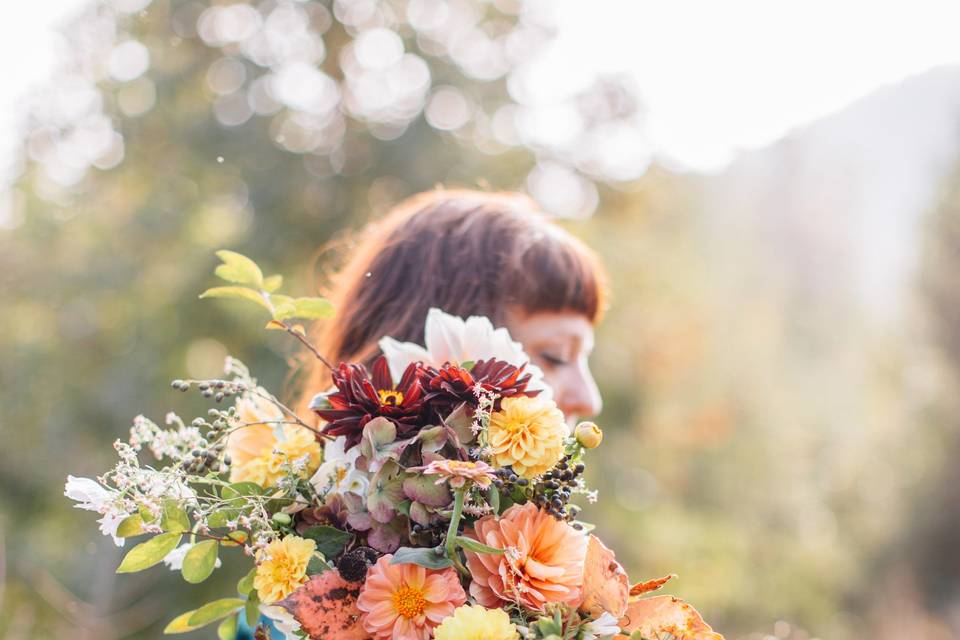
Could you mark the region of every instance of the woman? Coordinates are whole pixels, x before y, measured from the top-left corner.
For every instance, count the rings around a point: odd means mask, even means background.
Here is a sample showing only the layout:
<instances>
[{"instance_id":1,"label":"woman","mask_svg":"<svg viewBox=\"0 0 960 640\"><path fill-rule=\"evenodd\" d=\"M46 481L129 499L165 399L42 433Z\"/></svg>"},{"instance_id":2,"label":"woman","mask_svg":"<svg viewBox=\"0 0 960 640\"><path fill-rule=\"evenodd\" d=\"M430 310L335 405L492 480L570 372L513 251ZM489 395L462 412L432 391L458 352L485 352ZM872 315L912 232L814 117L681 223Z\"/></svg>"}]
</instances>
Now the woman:
<instances>
[{"instance_id":1,"label":"woman","mask_svg":"<svg viewBox=\"0 0 960 640\"><path fill-rule=\"evenodd\" d=\"M597 257L582 242L549 221L528 197L514 193L490 193L468 190L439 190L418 194L394 208L386 217L363 232L349 259L325 293L338 312L334 320L315 326L312 340L331 362L352 361L370 363L379 353L378 342L386 335L402 342L423 342L425 320L431 307L458 316L487 316L496 327L504 326L543 372L561 410L572 420L598 414L602 403L587 361L593 346L593 329L604 307L604 273ZM312 395L330 386L327 371L308 354L304 354L302 393L297 404L303 416Z\"/></svg>"},{"instance_id":2,"label":"woman","mask_svg":"<svg viewBox=\"0 0 960 640\"><path fill-rule=\"evenodd\" d=\"M593 346L593 329L604 308L604 273L596 256L579 240L550 222L527 196L513 193L489 193L467 190L440 190L422 193L402 203L362 233L345 266L338 272L329 290L320 292L333 302L337 314L333 320L315 325L310 340L330 362L362 362L368 365L380 354L379 341L388 336L399 342L423 343L426 318L433 308L459 317L485 316L497 327L504 326L540 369L558 405L571 422L600 412L601 400L587 361ZM330 386L329 372L307 350L302 357L297 413L303 417L311 414L307 407L314 395ZM236 638L243 640L251 636L245 625Z\"/></svg>"}]
</instances>

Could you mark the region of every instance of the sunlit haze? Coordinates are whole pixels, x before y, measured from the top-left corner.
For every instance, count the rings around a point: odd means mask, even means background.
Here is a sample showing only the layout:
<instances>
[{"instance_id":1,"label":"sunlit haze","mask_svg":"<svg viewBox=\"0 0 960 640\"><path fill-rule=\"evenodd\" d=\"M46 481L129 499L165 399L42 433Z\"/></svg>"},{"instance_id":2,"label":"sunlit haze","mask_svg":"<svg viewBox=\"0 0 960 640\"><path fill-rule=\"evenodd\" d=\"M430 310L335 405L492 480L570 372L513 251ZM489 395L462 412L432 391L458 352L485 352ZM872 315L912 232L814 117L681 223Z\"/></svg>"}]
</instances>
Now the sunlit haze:
<instances>
[{"instance_id":1,"label":"sunlit haze","mask_svg":"<svg viewBox=\"0 0 960 640\"><path fill-rule=\"evenodd\" d=\"M575 0L553 1L558 37L543 57L524 74L541 123L563 126L564 116L553 108L560 99L585 86L596 73L623 73L632 77L646 114L647 149L625 149L626 154L652 156L675 169L710 171L725 167L738 149L758 147L774 141L792 129L837 110L882 85L938 65L960 62L960 42L955 35L955 26L960 23L960 4L942 0L878 3L863 0L791 2L760 0L734 0L722 3L682 0L636 2L597 0L586 5ZM8 159L16 139L18 104L26 93L50 74L60 49L57 28L85 2L81 0L51 0L41 3L9 3L0 8L0 44L9 59L17 60L6 71L0 90L0 150Z\"/></svg>"}]
</instances>

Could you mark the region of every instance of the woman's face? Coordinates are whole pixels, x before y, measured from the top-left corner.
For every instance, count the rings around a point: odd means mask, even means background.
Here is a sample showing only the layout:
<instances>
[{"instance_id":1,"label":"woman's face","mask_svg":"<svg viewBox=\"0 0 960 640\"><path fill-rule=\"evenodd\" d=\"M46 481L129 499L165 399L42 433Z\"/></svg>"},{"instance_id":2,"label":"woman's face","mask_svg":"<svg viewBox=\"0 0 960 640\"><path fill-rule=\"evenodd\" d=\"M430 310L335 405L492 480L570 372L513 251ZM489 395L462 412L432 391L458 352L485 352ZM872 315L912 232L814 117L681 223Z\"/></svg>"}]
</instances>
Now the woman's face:
<instances>
[{"instance_id":1,"label":"woman's face","mask_svg":"<svg viewBox=\"0 0 960 640\"><path fill-rule=\"evenodd\" d=\"M543 370L546 382L553 388L558 406L571 421L593 416L601 412L602 402L598 389L589 367L588 359L594 344L593 326L586 317L576 312L539 312L530 314L515 310L507 313L506 324L512 337L521 343L534 364Z\"/></svg>"}]
</instances>

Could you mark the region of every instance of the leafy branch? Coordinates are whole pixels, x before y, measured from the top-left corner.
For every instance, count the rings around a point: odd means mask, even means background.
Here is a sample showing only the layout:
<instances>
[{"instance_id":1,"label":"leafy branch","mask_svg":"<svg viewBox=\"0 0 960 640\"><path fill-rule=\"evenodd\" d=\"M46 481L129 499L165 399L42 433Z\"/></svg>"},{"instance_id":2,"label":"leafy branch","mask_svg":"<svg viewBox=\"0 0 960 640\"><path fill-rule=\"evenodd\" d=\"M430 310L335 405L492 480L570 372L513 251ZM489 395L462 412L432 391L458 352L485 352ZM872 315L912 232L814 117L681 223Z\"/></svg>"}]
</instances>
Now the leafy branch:
<instances>
[{"instance_id":1,"label":"leafy branch","mask_svg":"<svg viewBox=\"0 0 960 640\"><path fill-rule=\"evenodd\" d=\"M329 368L334 368L308 339L302 327L288 322L295 319L310 320L331 318L334 313L333 305L323 297L292 297L277 292L283 283L283 277L277 274L266 277L255 261L241 254L227 250L220 250L215 253L222 263L215 268L215 275L234 285L209 288L201 294L199 298L229 298L246 300L256 304L270 313L272 319L266 324L266 329L283 330L298 340L322 363Z\"/></svg>"}]
</instances>

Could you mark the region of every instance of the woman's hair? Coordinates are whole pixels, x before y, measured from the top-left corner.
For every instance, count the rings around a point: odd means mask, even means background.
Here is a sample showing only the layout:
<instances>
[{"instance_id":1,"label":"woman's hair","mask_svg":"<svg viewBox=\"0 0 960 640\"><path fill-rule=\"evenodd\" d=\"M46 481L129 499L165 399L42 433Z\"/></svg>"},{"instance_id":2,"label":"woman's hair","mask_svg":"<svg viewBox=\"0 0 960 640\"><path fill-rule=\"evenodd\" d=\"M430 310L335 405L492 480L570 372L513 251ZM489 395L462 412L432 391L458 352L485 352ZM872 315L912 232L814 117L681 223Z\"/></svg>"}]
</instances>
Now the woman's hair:
<instances>
[{"instance_id":1,"label":"woman's hair","mask_svg":"<svg viewBox=\"0 0 960 640\"><path fill-rule=\"evenodd\" d=\"M604 310L605 276L597 256L574 236L550 222L527 196L515 193L491 193L469 190L436 190L415 195L393 208L384 218L368 226L349 250L348 261L321 293L331 300L337 313L333 320L318 322L311 331L311 341L332 364L344 361L369 363L379 354L378 341L385 336L422 344L426 316L431 306L461 317L480 315L489 317L495 326L503 326L507 309L512 307L526 313L571 311L582 314L595 324ZM297 407L304 410L312 395L329 386L329 372L306 352L297 376L301 393Z\"/></svg>"}]
</instances>

